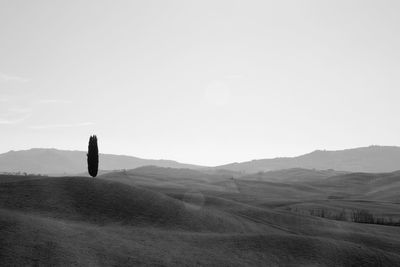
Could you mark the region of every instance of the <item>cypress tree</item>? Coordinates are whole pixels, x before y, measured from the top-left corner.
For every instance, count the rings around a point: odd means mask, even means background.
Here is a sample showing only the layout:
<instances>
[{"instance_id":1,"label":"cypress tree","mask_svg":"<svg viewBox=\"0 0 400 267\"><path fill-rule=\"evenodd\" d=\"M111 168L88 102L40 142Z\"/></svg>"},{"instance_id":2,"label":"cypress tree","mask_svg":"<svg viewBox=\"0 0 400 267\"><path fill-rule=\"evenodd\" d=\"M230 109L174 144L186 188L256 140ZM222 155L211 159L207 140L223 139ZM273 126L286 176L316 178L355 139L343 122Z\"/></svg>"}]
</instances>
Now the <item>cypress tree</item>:
<instances>
[{"instance_id":1,"label":"cypress tree","mask_svg":"<svg viewBox=\"0 0 400 267\"><path fill-rule=\"evenodd\" d=\"M98 172L98 167L99 161L98 152L97 139L96 135L92 135L94 136L90 136L88 148L87 159L88 167L88 171L89 173L92 177L96 177Z\"/></svg>"}]
</instances>

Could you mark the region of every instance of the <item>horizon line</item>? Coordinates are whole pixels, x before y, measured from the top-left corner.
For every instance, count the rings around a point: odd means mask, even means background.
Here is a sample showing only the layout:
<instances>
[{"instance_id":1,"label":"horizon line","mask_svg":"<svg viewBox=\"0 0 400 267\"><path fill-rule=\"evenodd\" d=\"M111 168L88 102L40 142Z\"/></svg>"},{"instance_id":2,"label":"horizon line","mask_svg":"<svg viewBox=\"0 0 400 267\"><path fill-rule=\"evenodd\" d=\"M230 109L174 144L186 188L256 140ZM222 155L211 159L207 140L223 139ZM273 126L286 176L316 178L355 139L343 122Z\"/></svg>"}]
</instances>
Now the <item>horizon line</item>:
<instances>
[{"instance_id":1,"label":"horizon line","mask_svg":"<svg viewBox=\"0 0 400 267\"><path fill-rule=\"evenodd\" d=\"M310 152L305 153L292 156L285 156L269 157L255 158L243 161L234 161L223 164L213 165L207 165L192 163L184 162L177 160L173 159L157 158L151 158L136 156L125 154L118 154L106 152L104 153L100 152L99 154L106 155L121 156L132 157L145 160L173 161L178 163L190 165L194 165L200 167L215 167L228 165L233 164L237 164L254 161L261 160L275 159L294 158L303 156L317 152L334 152L352 150L370 148L376 147L387 148L400 148L400 146L394 145L379 145L373 144L375 145L370 145L366 146L356 147L341 149L330 149L332 150L324 149L316 149ZM53 150L75 152L86 152L86 150L70 149L63 149L51 147L34 147L26 149L11 150L4 152L0 152L0 155L5 154L12 152L17 152L33 150Z\"/></svg>"}]
</instances>

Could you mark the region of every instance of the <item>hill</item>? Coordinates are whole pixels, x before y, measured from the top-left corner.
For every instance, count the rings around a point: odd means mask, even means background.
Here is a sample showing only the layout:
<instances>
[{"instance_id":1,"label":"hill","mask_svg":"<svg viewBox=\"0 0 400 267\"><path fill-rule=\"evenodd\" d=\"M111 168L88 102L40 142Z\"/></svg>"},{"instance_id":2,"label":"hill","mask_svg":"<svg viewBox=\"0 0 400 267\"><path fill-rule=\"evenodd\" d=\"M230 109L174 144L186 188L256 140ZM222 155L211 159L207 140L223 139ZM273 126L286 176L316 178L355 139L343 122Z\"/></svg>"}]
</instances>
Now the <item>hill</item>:
<instances>
[{"instance_id":1,"label":"hill","mask_svg":"<svg viewBox=\"0 0 400 267\"><path fill-rule=\"evenodd\" d=\"M400 203L400 171L390 173L351 173L330 177L323 181L319 180L310 181L310 182L306 184L318 187L333 192L334 192L338 195L347 195L348 198L368 200L374 200L387 201L396 203Z\"/></svg>"},{"instance_id":2,"label":"hill","mask_svg":"<svg viewBox=\"0 0 400 267\"><path fill-rule=\"evenodd\" d=\"M3 183L0 188L0 199L1 207L18 211L38 213L76 221L83 221L96 224L115 223L134 225L154 226L179 229L189 229L193 231L244 231L243 224L232 217L229 221L215 213L199 212L188 208L181 202L159 193L136 187L98 179L86 178L62 177L60 178L50 178L27 180L9 183Z\"/></svg>"},{"instance_id":3,"label":"hill","mask_svg":"<svg viewBox=\"0 0 400 267\"><path fill-rule=\"evenodd\" d=\"M71 174L86 173L87 168L86 161L86 152L82 151L74 151L51 149L33 148L35 149L16 151L11 151L6 153L0 154L0 172L22 172L39 174ZM130 156L106 154L100 154L100 170L131 169L147 165L154 165L163 167L186 168L200 168L200 166L185 164L168 160L159 160L143 159Z\"/></svg>"},{"instance_id":4,"label":"hill","mask_svg":"<svg viewBox=\"0 0 400 267\"><path fill-rule=\"evenodd\" d=\"M280 158L255 160L239 163L234 163L213 167L205 167L196 165L180 163L175 161L167 160L161 160L143 159L130 156L106 154L100 154L100 167L99 174L105 174L113 170L132 169L150 165L169 168L178 168L198 170L205 174L216 175L224 175L234 177L238 177L247 174L262 172L275 171L287 169L301 169L334 170L344 172L370 172L375 173L392 172L400 169L400 147L378 146L333 151L324 151L318 150L311 153L291 158ZM0 172L23 172L37 174L60 175L86 175L86 152L82 151L72 151L52 149L44 149L37 148L29 150L11 151L6 153L0 154ZM275 175L270 172L268 179Z\"/></svg>"},{"instance_id":5,"label":"hill","mask_svg":"<svg viewBox=\"0 0 400 267\"><path fill-rule=\"evenodd\" d=\"M218 169L222 169L241 172L252 173L256 172L295 168L316 169L322 170L331 169L350 172L373 172L377 173L384 172L392 172L400 169L400 147L388 146L372 146L360 148L332 151L326 151L318 150L311 153L291 158L280 158L255 160L246 162L229 164L216 167Z\"/></svg>"},{"instance_id":6,"label":"hill","mask_svg":"<svg viewBox=\"0 0 400 267\"><path fill-rule=\"evenodd\" d=\"M281 183L233 179L240 188L239 192L213 190L206 187L197 191L203 197L201 205L196 205L187 196L188 190L172 184L168 189L156 186L158 181L167 177L179 183L193 183L218 184L227 177L220 176L221 181L210 181L211 176L202 176L198 171L166 169L155 167L146 167L131 171L133 175L129 180L129 185L118 181L117 172L101 179L78 177L38 177L20 176L14 181L9 177L1 177L0 194L0 266L29 266L36 265L63 266L67 265L80 266L240 266L317 266L398 266L400 262L400 233L397 227L361 224L331 220L298 213L285 209L296 203L282 201L283 205L275 205L274 198L266 189L273 185L277 188L283 187ZM341 181L344 175L320 180L329 182L323 185L309 183L320 193L319 200L326 199L327 195L321 194L336 180ZM310 202L315 197L305 194L298 194L297 205ZM376 184L386 186L395 178L388 174L387 178L377 178ZM292 187L292 193L297 190L304 191L301 187L295 188L296 183L288 182L285 187ZM144 184L146 177L150 179Z\"/></svg>"},{"instance_id":7,"label":"hill","mask_svg":"<svg viewBox=\"0 0 400 267\"><path fill-rule=\"evenodd\" d=\"M130 170L110 172L99 176L99 178L112 181L116 181L130 185L135 185L146 186L150 188L155 188L165 190L169 188L179 188L183 190L207 190L218 191L235 190L235 186L232 183L232 176L224 173L210 173L197 170L187 169L181 168L181 169L152 166L145 166Z\"/></svg>"},{"instance_id":8,"label":"hill","mask_svg":"<svg viewBox=\"0 0 400 267\"><path fill-rule=\"evenodd\" d=\"M325 179L334 176L340 175L346 172L342 172L333 170L318 170L312 169L294 168L289 169L277 170L265 172L260 172L252 174L239 176L239 179L244 180L272 181L279 182L296 182Z\"/></svg>"}]
</instances>

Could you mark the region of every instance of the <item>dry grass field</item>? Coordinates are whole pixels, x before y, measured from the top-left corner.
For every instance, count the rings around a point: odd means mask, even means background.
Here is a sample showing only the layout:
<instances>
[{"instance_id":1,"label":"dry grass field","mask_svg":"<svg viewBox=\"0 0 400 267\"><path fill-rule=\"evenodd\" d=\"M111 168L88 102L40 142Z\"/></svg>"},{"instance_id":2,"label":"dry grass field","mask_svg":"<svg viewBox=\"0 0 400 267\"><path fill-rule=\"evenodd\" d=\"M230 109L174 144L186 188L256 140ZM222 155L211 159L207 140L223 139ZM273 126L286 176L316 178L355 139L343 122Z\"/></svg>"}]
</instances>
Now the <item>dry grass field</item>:
<instances>
[{"instance_id":1,"label":"dry grass field","mask_svg":"<svg viewBox=\"0 0 400 267\"><path fill-rule=\"evenodd\" d=\"M304 172L296 169L273 173L274 180L268 173L242 177L225 172L212 173L185 169L160 168L150 166L127 171L111 172L94 179L85 177L56 177L0 176L0 262L2 266L173 266L400 266L400 227L352 222L349 217L341 220L335 219L333 215L344 210L349 213L357 209L367 210L377 217L400 219L399 172L382 174L346 173L310 173L310 179L304 177ZM315 211L325 210L324 217ZM279 175L285 178L277 182Z\"/></svg>"}]
</instances>

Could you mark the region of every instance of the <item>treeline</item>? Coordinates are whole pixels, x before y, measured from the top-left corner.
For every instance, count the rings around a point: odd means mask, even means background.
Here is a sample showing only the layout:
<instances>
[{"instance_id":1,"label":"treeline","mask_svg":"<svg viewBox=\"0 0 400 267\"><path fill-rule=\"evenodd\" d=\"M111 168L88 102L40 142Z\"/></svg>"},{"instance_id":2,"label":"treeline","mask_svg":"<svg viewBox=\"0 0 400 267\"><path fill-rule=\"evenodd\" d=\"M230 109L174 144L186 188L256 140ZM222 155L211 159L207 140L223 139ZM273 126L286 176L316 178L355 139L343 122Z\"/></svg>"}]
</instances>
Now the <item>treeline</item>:
<instances>
[{"instance_id":1,"label":"treeline","mask_svg":"<svg viewBox=\"0 0 400 267\"><path fill-rule=\"evenodd\" d=\"M353 222L362 223L376 224L385 225L396 226L400 226L400 220L395 221L393 218L389 217L379 217L375 216L367 210L361 209L362 210L356 209L358 210L353 210L351 213L351 219Z\"/></svg>"},{"instance_id":2,"label":"treeline","mask_svg":"<svg viewBox=\"0 0 400 267\"><path fill-rule=\"evenodd\" d=\"M310 215L333 220L344 221L349 221L357 223L375 224L393 226L400 226L400 219L396 220L391 217L380 217L373 214L367 210L363 209L357 209L349 210L343 209L339 212L335 212L324 208L317 208L313 209L309 209L306 213ZM297 206L293 211L298 212Z\"/></svg>"}]
</instances>

